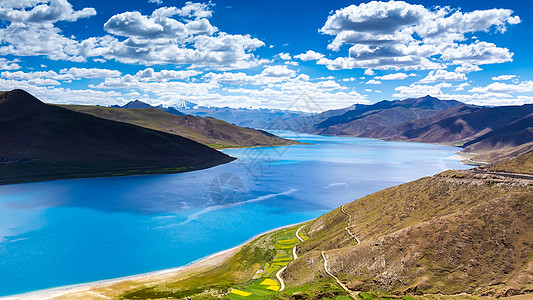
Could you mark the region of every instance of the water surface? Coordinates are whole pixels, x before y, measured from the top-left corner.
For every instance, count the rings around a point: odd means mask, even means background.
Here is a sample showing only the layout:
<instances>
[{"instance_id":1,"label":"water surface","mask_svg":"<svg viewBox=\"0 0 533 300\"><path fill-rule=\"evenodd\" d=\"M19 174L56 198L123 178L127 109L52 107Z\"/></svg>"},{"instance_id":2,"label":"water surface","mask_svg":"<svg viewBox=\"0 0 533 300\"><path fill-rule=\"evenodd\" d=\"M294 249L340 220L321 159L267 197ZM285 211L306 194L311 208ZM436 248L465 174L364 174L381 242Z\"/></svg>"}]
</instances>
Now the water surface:
<instances>
[{"instance_id":1,"label":"water surface","mask_svg":"<svg viewBox=\"0 0 533 300\"><path fill-rule=\"evenodd\" d=\"M205 170L179 174L69 180L0 186L0 296L66 285L113 278L181 266L210 254L238 245L256 234L278 227L312 219L345 203L379 190L449 169L467 169L452 156L459 148L424 144L388 142L370 139L315 136L281 132L280 135L313 144L285 147L242 149L229 149L224 151L239 159L234 162Z\"/></svg>"}]
</instances>

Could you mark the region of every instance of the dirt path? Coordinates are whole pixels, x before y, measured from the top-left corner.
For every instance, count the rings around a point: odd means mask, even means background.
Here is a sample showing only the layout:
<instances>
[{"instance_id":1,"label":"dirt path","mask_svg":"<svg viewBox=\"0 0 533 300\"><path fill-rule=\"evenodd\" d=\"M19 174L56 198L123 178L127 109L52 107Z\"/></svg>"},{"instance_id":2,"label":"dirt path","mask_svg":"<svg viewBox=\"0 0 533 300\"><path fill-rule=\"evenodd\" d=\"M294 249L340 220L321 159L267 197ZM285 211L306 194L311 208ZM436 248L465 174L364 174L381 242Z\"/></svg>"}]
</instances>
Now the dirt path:
<instances>
[{"instance_id":1,"label":"dirt path","mask_svg":"<svg viewBox=\"0 0 533 300\"><path fill-rule=\"evenodd\" d=\"M281 277L281 273L288 267L286 266L285 266L276 273L276 276L280 283L280 287L279 291L283 291L285 289L285 285L283 279Z\"/></svg>"},{"instance_id":2,"label":"dirt path","mask_svg":"<svg viewBox=\"0 0 533 300\"><path fill-rule=\"evenodd\" d=\"M305 227L306 226L308 225L304 225L302 226L297 230L295 234L296 236L300 241L300 242L304 242L304 239L300 237L299 233L301 229Z\"/></svg>"},{"instance_id":3,"label":"dirt path","mask_svg":"<svg viewBox=\"0 0 533 300\"><path fill-rule=\"evenodd\" d=\"M358 246L360 243L360 241L355 234L352 233L349 228L351 227L352 218L350 214L348 214L345 210L345 205L347 204L345 204L341 206L341 210L344 214L348 216L349 220L348 222L348 226L345 229L351 237L355 239Z\"/></svg>"},{"instance_id":4,"label":"dirt path","mask_svg":"<svg viewBox=\"0 0 533 300\"><path fill-rule=\"evenodd\" d=\"M284 281L281 276L282 272L288 267L286 266L285 266L276 273L276 277L280 283L280 287L279 291L283 291L285 289L285 285ZM295 235L300 242L304 242L304 239L299 236L299 233L301 229L308 225L304 225L300 227L299 227L297 231L296 230ZM297 246L292 247L293 261L297 259L298 256L297 256L296 252Z\"/></svg>"},{"instance_id":5,"label":"dirt path","mask_svg":"<svg viewBox=\"0 0 533 300\"><path fill-rule=\"evenodd\" d=\"M344 285L334 274L329 271L328 266L327 267L328 262L327 258L325 254L325 251L321 251L321 255L324 261L324 269L327 274L336 280L336 281L353 299L357 299L357 294L353 292Z\"/></svg>"},{"instance_id":6,"label":"dirt path","mask_svg":"<svg viewBox=\"0 0 533 300\"><path fill-rule=\"evenodd\" d=\"M473 169L472 171L477 174L484 174L501 176L516 179L533 180L533 175L516 173L497 172L495 171L486 171Z\"/></svg>"}]
</instances>

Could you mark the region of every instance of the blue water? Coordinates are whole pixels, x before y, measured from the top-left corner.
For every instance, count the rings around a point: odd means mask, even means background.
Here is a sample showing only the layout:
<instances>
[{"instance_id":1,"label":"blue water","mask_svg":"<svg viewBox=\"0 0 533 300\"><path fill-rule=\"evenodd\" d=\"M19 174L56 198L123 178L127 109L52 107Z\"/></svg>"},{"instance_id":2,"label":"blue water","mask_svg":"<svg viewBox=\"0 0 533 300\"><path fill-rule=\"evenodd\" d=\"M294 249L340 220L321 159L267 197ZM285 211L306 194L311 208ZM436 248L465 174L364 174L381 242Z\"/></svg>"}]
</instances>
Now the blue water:
<instances>
[{"instance_id":1,"label":"blue water","mask_svg":"<svg viewBox=\"0 0 533 300\"><path fill-rule=\"evenodd\" d=\"M283 136L313 144L287 147L242 149L232 149L224 151L239 159L231 163L204 170L180 174L68 180L48 182L0 186L0 296L59 286L106 279L181 266L208 255L237 245L260 233L274 228L315 218L345 203L379 190L448 169L467 169L452 157L459 148L413 143L397 143L366 139L316 136L279 132Z\"/></svg>"}]
</instances>

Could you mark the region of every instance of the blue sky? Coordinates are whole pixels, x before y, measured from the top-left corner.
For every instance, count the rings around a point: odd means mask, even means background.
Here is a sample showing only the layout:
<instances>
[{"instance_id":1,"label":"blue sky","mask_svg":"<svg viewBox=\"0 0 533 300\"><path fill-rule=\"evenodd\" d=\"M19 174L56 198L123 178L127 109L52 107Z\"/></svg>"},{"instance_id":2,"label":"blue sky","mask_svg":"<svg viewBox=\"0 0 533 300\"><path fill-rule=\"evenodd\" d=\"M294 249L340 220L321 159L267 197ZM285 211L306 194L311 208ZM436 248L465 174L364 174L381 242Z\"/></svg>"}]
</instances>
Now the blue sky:
<instances>
[{"instance_id":1,"label":"blue sky","mask_svg":"<svg viewBox=\"0 0 533 300\"><path fill-rule=\"evenodd\" d=\"M137 99L154 104L173 105L180 99L211 106L286 108L303 94L315 100L322 110L343 107L356 103L372 103L385 99L399 99L428 95L480 105L515 105L533 102L532 5L525 1L431 1L427 0L411 1L232 1L192 2L168 0L115 1L85 0L1 0L0 8L0 90L24 88L46 102L109 105Z\"/></svg>"}]
</instances>

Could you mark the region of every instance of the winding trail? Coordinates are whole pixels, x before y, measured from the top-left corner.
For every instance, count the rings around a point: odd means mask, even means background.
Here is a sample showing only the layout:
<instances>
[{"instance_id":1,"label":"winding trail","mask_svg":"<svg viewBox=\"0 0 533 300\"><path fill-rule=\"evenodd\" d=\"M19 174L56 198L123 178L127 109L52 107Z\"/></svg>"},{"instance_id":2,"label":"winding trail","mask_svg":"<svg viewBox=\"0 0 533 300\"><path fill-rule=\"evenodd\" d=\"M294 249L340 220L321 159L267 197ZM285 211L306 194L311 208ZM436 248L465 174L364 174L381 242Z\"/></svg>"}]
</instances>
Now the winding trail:
<instances>
[{"instance_id":1,"label":"winding trail","mask_svg":"<svg viewBox=\"0 0 533 300\"><path fill-rule=\"evenodd\" d=\"M345 207L346 204L345 204L341 206L341 210L344 214L348 216L349 220L348 222L348 226L345 229L351 237L355 239L358 246L361 242L360 241L355 234L352 233L349 228L351 227L352 218L351 215L346 212L344 207Z\"/></svg>"},{"instance_id":2,"label":"winding trail","mask_svg":"<svg viewBox=\"0 0 533 300\"><path fill-rule=\"evenodd\" d=\"M296 234L296 237L301 241L299 242L304 242L304 239L300 237L299 233L301 229L305 227L306 225L307 227L307 224L302 226L296 231L295 236Z\"/></svg>"},{"instance_id":3,"label":"winding trail","mask_svg":"<svg viewBox=\"0 0 533 300\"><path fill-rule=\"evenodd\" d=\"M280 289L277 291L282 291L285 289L285 285L284 281L281 276L282 272L288 267L286 266L285 266L276 273L276 277L280 283ZM299 236L299 233L302 228L306 226L307 226L307 224L298 228L298 229L295 233L295 235L300 242L304 242L304 239ZM297 257L296 250L297 246L292 247L293 261L297 259L298 255Z\"/></svg>"},{"instance_id":4,"label":"winding trail","mask_svg":"<svg viewBox=\"0 0 533 300\"><path fill-rule=\"evenodd\" d=\"M533 175L527 174L516 173L512 173L493 171L489 171L479 170L473 169L473 172L479 174L483 174L494 175L512 178L514 179L533 180Z\"/></svg>"},{"instance_id":5,"label":"winding trail","mask_svg":"<svg viewBox=\"0 0 533 300\"><path fill-rule=\"evenodd\" d=\"M348 294L348 295L354 299L357 299L357 292L352 291L345 286L338 278L338 277L333 274L328 268L328 261L326 256L325 251L321 251L321 255L324 261L324 268L325 272L335 280L339 286L341 286ZM347 204L345 204L341 206L341 210L347 217L348 215L348 226L344 228L347 232L357 243L356 245L359 245L361 243L357 236L351 232L349 228L353 225L351 225L352 220L352 216L345 211L345 205Z\"/></svg>"},{"instance_id":6,"label":"winding trail","mask_svg":"<svg viewBox=\"0 0 533 300\"><path fill-rule=\"evenodd\" d=\"M355 294L342 283L334 274L329 271L328 266L327 267L328 262L327 258L325 254L325 251L321 251L321 255L324 261L324 269L327 274L336 280L337 283L354 299L356 299L357 294Z\"/></svg>"},{"instance_id":7,"label":"winding trail","mask_svg":"<svg viewBox=\"0 0 533 300\"><path fill-rule=\"evenodd\" d=\"M276 273L276 276L280 283L280 289L277 291L283 291L285 289L285 285L283 279L281 277L281 273L288 267L286 266L285 266Z\"/></svg>"}]
</instances>

